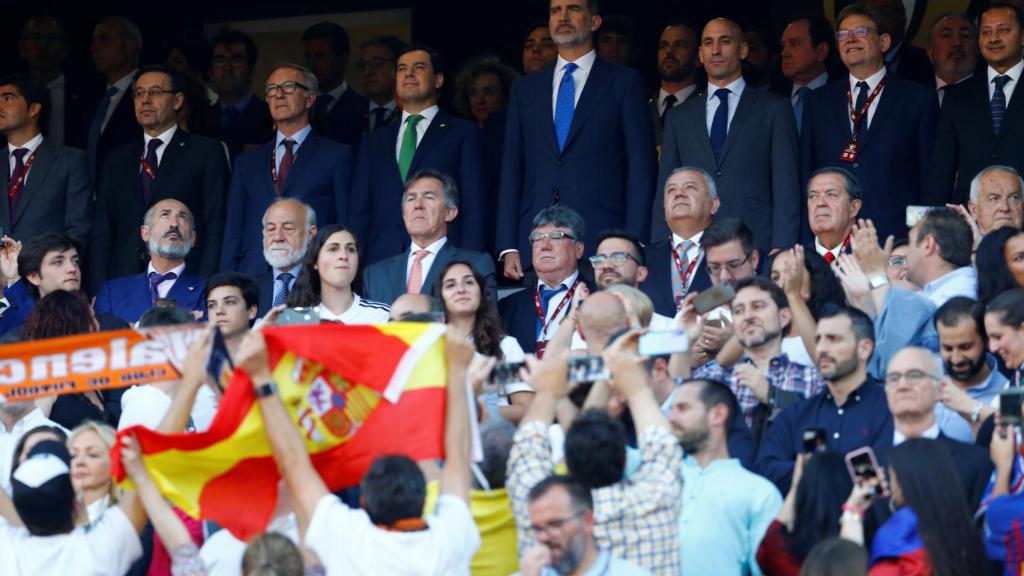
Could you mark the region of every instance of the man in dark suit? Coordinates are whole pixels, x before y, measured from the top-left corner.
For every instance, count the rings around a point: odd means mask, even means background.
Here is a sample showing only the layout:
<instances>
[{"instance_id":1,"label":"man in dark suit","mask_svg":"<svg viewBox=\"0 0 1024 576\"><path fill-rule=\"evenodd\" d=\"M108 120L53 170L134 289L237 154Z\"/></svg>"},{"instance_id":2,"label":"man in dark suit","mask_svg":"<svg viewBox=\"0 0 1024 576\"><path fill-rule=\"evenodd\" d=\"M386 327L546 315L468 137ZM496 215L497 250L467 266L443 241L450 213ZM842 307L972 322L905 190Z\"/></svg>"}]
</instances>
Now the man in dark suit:
<instances>
[{"instance_id":1,"label":"man in dark suit","mask_svg":"<svg viewBox=\"0 0 1024 576\"><path fill-rule=\"evenodd\" d=\"M395 68L399 55L405 51L405 44L394 35L374 37L364 42L361 47L360 59L355 63L362 80L361 84L368 101L368 107L364 111L363 130L368 132L395 122L401 117L401 112L395 99Z\"/></svg>"},{"instance_id":2,"label":"man in dark suit","mask_svg":"<svg viewBox=\"0 0 1024 576\"><path fill-rule=\"evenodd\" d=\"M487 288L492 302L497 302L497 297L494 264L489 255L457 247L447 238L448 226L458 215L458 188L453 178L436 170L424 169L412 175L403 194L402 213L405 228L411 239L410 247L407 251L369 266L365 273L366 298L390 305L403 293L431 294L440 274L448 263L454 260L468 261L487 281Z\"/></svg>"},{"instance_id":3,"label":"man in dark suit","mask_svg":"<svg viewBox=\"0 0 1024 576\"><path fill-rule=\"evenodd\" d=\"M19 55L26 63L29 76L46 85L50 92L50 111L48 124L40 127L50 142L81 148L85 147L85 128L81 121L89 115L79 77L70 74L63 68L68 53L64 25L53 17L41 16L28 20L23 27L18 45Z\"/></svg>"},{"instance_id":4,"label":"man in dark suit","mask_svg":"<svg viewBox=\"0 0 1024 576\"><path fill-rule=\"evenodd\" d=\"M402 111L401 121L368 134L361 145L353 191L350 222L365 250L365 261L370 264L406 251L409 247L409 238L401 218L401 203L407 177L422 169L429 168L454 177L460 193L458 209L461 218L449 227L448 236L459 247L474 250L483 250L485 228L490 220L486 207L485 178L480 131L475 124L457 118L437 106L437 98L444 81L444 65L442 57L428 46L411 45L399 56L396 79L396 91Z\"/></svg>"},{"instance_id":5,"label":"man in dark suit","mask_svg":"<svg viewBox=\"0 0 1024 576\"><path fill-rule=\"evenodd\" d=\"M977 67L978 50L977 29L972 20L962 13L947 13L939 17L934 23L930 33L927 54L935 71L934 84L940 107L943 105L946 89L967 80L972 77Z\"/></svg>"},{"instance_id":6,"label":"man in dark suit","mask_svg":"<svg viewBox=\"0 0 1024 576\"><path fill-rule=\"evenodd\" d=\"M294 64L283 64L271 71L266 84L266 94L277 129L275 139L259 148L242 154L238 157L229 189L227 211L230 216L225 225L224 244L221 256L221 270L232 270L255 275L268 271L268 265L262 254L262 238L260 221L267 209L278 198L291 197L301 200L313 208L321 225L348 222L349 194L353 157L352 148L314 133L309 123L309 115L317 96L318 81L310 70Z\"/></svg>"},{"instance_id":7,"label":"man in dark suit","mask_svg":"<svg viewBox=\"0 0 1024 576\"><path fill-rule=\"evenodd\" d=\"M136 25L124 17L107 17L99 22L94 29L90 50L96 71L105 78L105 90L96 97L95 103L89 116L91 120L86 130L86 145L94 183L98 177L106 154L113 149L138 139L142 131L136 120L131 90L142 48L142 36Z\"/></svg>"},{"instance_id":8,"label":"man in dark suit","mask_svg":"<svg viewBox=\"0 0 1024 576\"><path fill-rule=\"evenodd\" d=\"M601 16L595 12L597 3L584 0L550 0L549 29L560 54L554 66L518 79L513 86L508 106L501 181L498 199L497 247L504 259L504 276L518 281L530 267L528 239L535 215L552 204L563 204L579 213L591 229L591 236L579 239L592 248L598 231L620 227L644 239L649 233L650 211L656 168L656 153L652 121L642 77L636 70L609 64L596 56L592 34L601 26Z\"/></svg>"},{"instance_id":9,"label":"man in dark suit","mask_svg":"<svg viewBox=\"0 0 1024 576\"><path fill-rule=\"evenodd\" d=\"M663 193L664 203L663 210L668 227L671 231L670 238L663 238L646 246L644 250L648 277L639 287L652 301L656 313L669 317L674 317L687 293L702 291L711 285L704 259L704 251L700 248L702 235L720 208L720 201L714 179L703 169L692 167L681 167L675 169L667 179Z\"/></svg>"},{"instance_id":10,"label":"man in dark suit","mask_svg":"<svg viewBox=\"0 0 1024 576\"><path fill-rule=\"evenodd\" d=\"M810 92L825 85L830 80L829 63L834 57L835 49L835 36L830 24L824 17L798 15L790 20L783 32L781 39L781 70L786 81L780 88L779 93L790 98L792 104L798 132L801 127L804 102Z\"/></svg>"},{"instance_id":11,"label":"man in dark suit","mask_svg":"<svg viewBox=\"0 0 1024 576\"><path fill-rule=\"evenodd\" d=\"M809 227L812 238L807 241L807 248L815 250L830 266L842 253L851 253L851 235L863 202L863 193L855 176L845 169L838 167L829 167L817 170L811 176L807 186L807 212L809 219Z\"/></svg>"},{"instance_id":12,"label":"man in dark suit","mask_svg":"<svg viewBox=\"0 0 1024 576\"><path fill-rule=\"evenodd\" d=\"M321 134L338 142L356 147L364 131L364 116L368 108L368 99L356 92L344 81L350 55L349 38L344 28L334 22L320 22L307 29L302 36L306 66L313 71L318 80L320 92L314 109L313 120L315 129Z\"/></svg>"},{"instance_id":13,"label":"man in dark suit","mask_svg":"<svg viewBox=\"0 0 1024 576\"><path fill-rule=\"evenodd\" d=\"M507 333L516 338L524 351L542 356L548 340L555 334L559 324L568 314L574 296L582 290L593 289L593 285L580 276L579 261L584 252L585 225L579 214L564 205L554 205L543 209L534 217L532 230L529 237L532 253L533 268L537 275L536 284L502 299L499 304L499 311L503 319Z\"/></svg>"},{"instance_id":14,"label":"man in dark suit","mask_svg":"<svg viewBox=\"0 0 1024 576\"><path fill-rule=\"evenodd\" d=\"M267 104L250 91L253 68L258 58L258 47L249 35L238 30L224 29L216 34L211 41L210 75L212 88L218 96L218 101L210 106L209 120L211 131L209 135L227 144L233 161L241 152L260 146L273 136L273 124Z\"/></svg>"},{"instance_id":15,"label":"man in dark suit","mask_svg":"<svg viewBox=\"0 0 1024 576\"><path fill-rule=\"evenodd\" d=\"M840 166L851 172L861 184L865 195L860 217L872 220L881 238L891 235L902 237L906 233L905 210L907 205L923 203L922 183L929 156L937 111L933 88L886 73L884 54L890 43L890 35L880 32L880 17L872 8L857 4L846 7L838 18L837 33L840 57L850 73L848 80L834 82L811 93L806 100L801 133L802 170L805 182L813 171L829 166ZM858 120L855 127L852 118L855 114Z\"/></svg>"},{"instance_id":16,"label":"man in dark suit","mask_svg":"<svg viewBox=\"0 0 1024 576\"><path fill-rule=\"evenodd\" d=\"M263 318L271 308L285 303L302 267L302 260L310 241L317 231L315 210L307 204L294 198L283 198L274 202L267 210L263 217L263 256L270 270L255 277L259 293L257 317Z\"/></svg>"},{"instance_id":17,"label":"man in dark suit","mask_svg":"<svg viewBox=\"0 0 1024 576\"><path fill-rule=\"evenodd\" d=\"M7 139L7 153L4 157L3 189L11 192L0 203L0 225L11 238L28 238L44 232L55 232L68 235L80 246L87 244L92 224L88 164L85 152L54 143L40 132L40 127L46 124L50 110L50 95L45 85L25 75L0 80L0 131Z\"/></svg>"},{"instance_id":18,"label":"man in dark suit","mask_svg":"<svg viewBox=\"0 0 1024 576\"><path fill-rule=\"evenodd\" d=\"M703 32L700 57L708 76L707 98L693 99L670 112L667 118L659 178L660 187L653 209L652 241L660 241L669 235L662 210L664 205L662 193L669 174L676 168L683 165L700 167L714 176L721 204L720 217L738 217L753 231L761 252L792 245L797 240L800 211L800 186L798 178L796 129L791 106L786 99L764 91L749 90L741 74L741 62L748 52L739 26L730 20L719 18L708 23Z\"/></svg>"},{"instance_id":19,"label":"man in dark suit","mask_svg":"<svg viewBox=\"0 0 1024 576\"><path fill-rule=\"evenodd\" d=\"M969 427L963 426L968 432L964 442L951 438L944 433L943 420L963 419L940 402L940 387L945 379L942 360L929 350L921 348L905 348L894 355L889 364L885 382L885 388L889 409L892 414L895 428L893 444L898 445L910 438L928 438L937 440L951 455L971 514L977 510L994 468L986 449L970 443ZM915 372L924 375L916 378L912 376ZM953 386L952 382L946 382L945 386Z\"/></svg>"},{"instance_id":20,"label":"man in dark suit","mask_svg":"<svg viewBox=\"0 0 1024 576\"><path fill-rule=\"evenodd\" d=\"M229 168L223 146L215 140L185 132L177 127L176 116L184 102L183 81L177 72L165 66L146 66L138 71L131 96L134 100L138 124L145 130L143 139L111 151L104 164L97 189L97 209L92 238L90 285L94 291L104 280L140 272L144 268L146 252L138 242L138 223L147 209L162 199L173 198L183 202L198 219L194 226L200 241L198 249L190 251L189 261L194 271L203 275L213 274L218 267L224 227L225 194L229 179Z\"/></svg>"},{"instance_id":21,"label":"man in dark suit","mask_svg":"<svg viewBox=\"0 0 1024 576\"><path fill-rule=\"evenodd\" d=\"M697 81L698 57L697 31L688 23L680 22L667 25L661 32L657 54L658 74L660 78L660 88L648 102L653 118L656 142L660 148L662 142L662 135L664 119L669 109L684 102L698 93Z\"/></svg>"},{"instance_id":22,"label":"man in dark suit","mask_svg":"<svg viewBox=\"0 0 1024 576\"><path fill-rule=\"evenodd\" d=\"M141 237L148 247L149 261L145 272L120 277L104 282L100 288L94 302L94 310L97 315L113 315L129 323L134 323L161 298L175 300L177 306L197 313L197 318L205 315L206 307L204 290L205 282L203 277L187 269L186 257L196 240L193 216L186 205L174 199L164 199L153 204L146 212L141 229Z\"/></svg>"},{"instance_id":23,"label":"man in dark suit","mask_svg":"<svg viewBox=\"0 0 1024 576\"><path fill-rule=\"evenodd\" d=\"M927 182L925 204L939 204L947 202L966 203L971 179L984 168L993 164L1009 166L1020 172L1024 170L1024 125L1018 117L1024 105L1024 98L1014 98L1024 67L1022 60L1022 27L1024 12L1012 4L994 3L980 16L980 50L987 64L986 72L947 90L940 117Z\"/></svg>"},{"instance_id":24,"label":"man in dark suit","mask_svg":"<svg viewBox=\"0 0 1024 576\"><path fill-rule=\"evenodd\" d=\"M885 66L891 75L931 87L934 73L930 62L924 50L913 45L905 36L907 25L906 9L902 0L863 0L863 4L874 10L880 16L878 34L889 34L891 41L889 47L885 51Z\"/></svg>"}]
</instances>

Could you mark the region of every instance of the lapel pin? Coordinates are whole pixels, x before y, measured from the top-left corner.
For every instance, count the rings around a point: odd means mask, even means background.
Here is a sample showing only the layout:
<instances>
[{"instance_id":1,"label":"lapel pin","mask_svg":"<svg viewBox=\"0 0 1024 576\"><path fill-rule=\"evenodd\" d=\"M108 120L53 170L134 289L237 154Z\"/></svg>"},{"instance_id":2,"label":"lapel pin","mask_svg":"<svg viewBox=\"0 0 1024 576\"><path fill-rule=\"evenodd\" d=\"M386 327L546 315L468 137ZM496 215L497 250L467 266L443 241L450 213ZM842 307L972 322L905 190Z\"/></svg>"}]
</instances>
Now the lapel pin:
<instances>
[{"instance_id":1,"label":"lapel pin","mask_svg":"<svg viewBox=\"0 0 1024 576\"><path fill-rule=\"evenodd\" d=\"M441 128L445 128L447 125L444 123L443 123L438 126Z\"/></svg>"},{"instance_id":2,"label":"lapel pin","mask_svg":"<svg viewBox=\"0 0 1024 576\"><path fill-rule=\"evenodd\" d=\"M188 290L190 291L194 291L194 286L188 286Z\"/></svg>"}]
</instances>

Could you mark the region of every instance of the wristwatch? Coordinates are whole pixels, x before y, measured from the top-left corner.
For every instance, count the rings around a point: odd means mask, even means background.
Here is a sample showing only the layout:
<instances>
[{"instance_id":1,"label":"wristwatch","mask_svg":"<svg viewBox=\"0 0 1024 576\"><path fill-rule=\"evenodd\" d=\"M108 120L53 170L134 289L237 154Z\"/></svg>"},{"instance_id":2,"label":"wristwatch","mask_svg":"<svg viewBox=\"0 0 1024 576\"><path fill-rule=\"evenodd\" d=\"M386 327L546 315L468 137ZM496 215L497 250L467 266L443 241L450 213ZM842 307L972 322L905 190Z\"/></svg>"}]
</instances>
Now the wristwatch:
<instances>
[{"instance_id":1,"label":"wristwatch","mask_svg":"<svg viewBox=\"0 0 1024 576\"><path fill-rule=\"evenodd\" d=\"M271 381L272 382L267 382L260 385L255 389L256 396L259 398L264 398L273 395L277 394L277 387L275 383Z\"/></svg>"},{"instance_id":2,"label":"wristwatch","mask_svg":"<svg viewBox=\"0 0 1024 576\"><path fill-rule=\"evenodd\" d=\"M875 289L884 286L889 283L888 277L884 274L878 274L869 278L869 284L871 289Z\"/></svg>"}]
</instances>

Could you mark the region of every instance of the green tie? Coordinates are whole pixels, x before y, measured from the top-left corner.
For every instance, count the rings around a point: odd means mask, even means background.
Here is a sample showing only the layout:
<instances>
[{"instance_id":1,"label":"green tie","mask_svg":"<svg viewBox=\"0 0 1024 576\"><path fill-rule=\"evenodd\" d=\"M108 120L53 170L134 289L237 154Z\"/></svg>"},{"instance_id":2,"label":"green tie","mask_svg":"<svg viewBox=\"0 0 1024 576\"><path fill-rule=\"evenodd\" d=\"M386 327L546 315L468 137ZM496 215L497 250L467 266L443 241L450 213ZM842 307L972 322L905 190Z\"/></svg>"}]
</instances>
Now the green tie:
<instances>
[{"instance_id":1,"label":"green tie","mask_svg":"<svg viewBox=\"0 0 1024 576\"><path fill-rule=\"evenodd\" d=\"M406 129L402 141L399 154L399 168L401 179L405 183L416 150L417 140L416 124L423 119L423 115L413 114L406 119Z\"/></svg>"}]
</instances>

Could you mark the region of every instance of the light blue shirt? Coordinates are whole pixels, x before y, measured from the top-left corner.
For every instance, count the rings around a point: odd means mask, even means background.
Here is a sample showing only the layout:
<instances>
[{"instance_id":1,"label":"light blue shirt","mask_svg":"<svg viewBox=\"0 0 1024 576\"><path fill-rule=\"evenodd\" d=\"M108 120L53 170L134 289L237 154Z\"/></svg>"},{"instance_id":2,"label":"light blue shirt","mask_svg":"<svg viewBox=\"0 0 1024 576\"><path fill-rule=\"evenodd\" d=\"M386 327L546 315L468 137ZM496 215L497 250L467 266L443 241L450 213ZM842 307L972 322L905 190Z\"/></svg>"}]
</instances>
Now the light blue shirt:
<instances>
[{"instance_id":1,"label":"light blue shirt","mask_svg":"<svg viewBox=\"0 0 1024 576\"><path fill-rule=\"evenodd\" d=\"M868 373L877 379L884 380L885 371L892 356L902 349L909 346L919 346L938 352L938 338L932 319L936 307L932 301L920 293L897 286L890 286L886 294L882 310L874 320L875 349L868 364Z\"/></svg>"},{"instance_id":2,"label":"light blue shirt","mask_svg":"<svg viewBox=\"0 0 1024 576\"><path fill-rule=\"evenodd\" d=\"M285 271L275 268L273 270L273 292L271 302L273 302L281 291L281 283L278 278ZM302 264L300 263L294 266L290 269L286 271L294 276L289 282L289 294L293 288L299 274L302 268Z\"/></svg>"},{"instance_id":3,"label":"light blue shirt","mask_svg":"<svg viewBox=\"0 0 1024 576\"><path fill-rule=\"evenodd\" d=\"M986 406L990 405L998 395L1009 383L1007 378L999 371L994 357L990 354L986 354L986 362L990 370L990 375L980 384L964 389L970 397ZM974 443L975 439L968 420L939 402L936 406L936 420L943 434L953 439L967 443Z\"/></svg>"},{"instance_id":4,"label":"light blue shirt","mask_svg":"<svg viewBox=\"0 0 1024 576\"><path fill-rule=\"evenodd\" d=\"M977 300L977 277L975 268L968 266L956 269L944 275L925 285L921 290L921 294L929 298L937 308L941 306L950 299L957 296L965 296Z\"/></svg>"},{"instance_id":5,"label":"light blue shirt","mask_svg":"<svg viewBox=\"0 0 1024 576\"><path fill-rule=\"evenodd\" d=\"M732 123L740 98L745 87L745 81L742 76L723 87L731 91L727 98L728 104L728 111L727 132ZM709 137L715 113L720 105L720 99L714 95L715 91L721 87L709 83L707 87L706 112L706 125Z\"/></svg>"},{"instance_id":6,"label":"light blue shirt","mask_svg":"<svg viewBox=\"0 0 1024 576\"><path fill-rule=\"evenodd\" d=\"M283 142L287 137L293 140L297 143L293 148L293 155L297 157L304 141L308 136L312 130L311 125L307 125L294 134L289 137L284 135L279 130L276 135L276 168L280 170L280 164L285 153L285 148Z\"/></svg>"},{"instance_id":7,"label":"light blue shirt","mask_svg":"<svg viewBox=\"0 0 1024 576\"><path fill-rule=\"evenodd\" d=\"M758 576L762 573L756 562L756 553L763 535L782 507L782 496L770 481L743 468L738 459L715 460L702 470L695 458L687 455L682 463L683 483L683 502L679 521L680 525L681 572L683 576L715 575L722 576L751 574Z\"/></svg>"},{"instance_id":8,"label":"light blue shirt","mask_svg":"<svg viewBox=\"0 0 1024 576\"><path fill-rule=\"evenodd\" d=\"M613 556L608 552L604 550L600 550L597 558L594 564L581 576L651 576L650 572L631 563ZM559 576L559 573L549 567L544 567L541 572L541 576Z\"/></svg>"}]
</instances>

